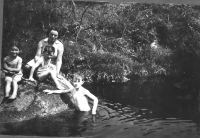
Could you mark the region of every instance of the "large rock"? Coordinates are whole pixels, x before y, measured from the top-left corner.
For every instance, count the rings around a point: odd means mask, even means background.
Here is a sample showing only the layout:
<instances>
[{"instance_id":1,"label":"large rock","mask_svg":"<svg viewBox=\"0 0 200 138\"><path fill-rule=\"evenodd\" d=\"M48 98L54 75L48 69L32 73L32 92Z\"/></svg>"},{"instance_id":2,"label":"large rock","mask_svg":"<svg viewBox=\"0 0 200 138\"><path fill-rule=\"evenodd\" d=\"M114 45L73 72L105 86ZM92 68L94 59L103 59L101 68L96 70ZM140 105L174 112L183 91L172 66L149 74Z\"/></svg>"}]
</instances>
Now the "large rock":
<instances>
[{"instance_id":1,"label":"large rock","mask_svg":"<svg viewBox=\"0 0 200 138\"><path fill-rule=\"evenodd\" d=\"M56 94L48 95L42 92L45 89L55 89L55 87L49 84L41 83L37 86L36 84L32 83L23 83L19 85L19 86L17 99L11 103L7 104L4 104L0 105L0 122L21 121L33 118L37 116L42 117L54 114L59 113L67 109L68 109L68 103L69 99L68 95L64 94L60 95L61 94ZM1 92L0 101L1 102L3 98L3 92Z\"/></svg>"}]
</instances>

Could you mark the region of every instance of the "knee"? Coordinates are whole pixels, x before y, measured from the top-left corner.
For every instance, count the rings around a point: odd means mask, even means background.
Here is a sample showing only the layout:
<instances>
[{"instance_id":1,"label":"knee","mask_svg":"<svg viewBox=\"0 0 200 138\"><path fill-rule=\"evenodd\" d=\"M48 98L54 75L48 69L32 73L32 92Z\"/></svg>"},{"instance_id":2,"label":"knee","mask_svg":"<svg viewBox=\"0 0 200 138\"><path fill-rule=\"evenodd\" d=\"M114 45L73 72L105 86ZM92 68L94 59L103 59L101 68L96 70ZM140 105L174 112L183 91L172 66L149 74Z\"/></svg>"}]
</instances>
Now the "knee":
<instances>
[{"instance_id":1,"label":"knee","mask_svg":"<svg viewBox=\"0 0 200 138\"><path fill-rule=\"evenodd\" d=\"M10 77L5 77L5 81L8 83L11 83L12 82L12 78Z\"/></svg>"},{"instance_id":2,"label":"knee","mask_svg":"<svg viewBox=\"0 0 200 138\"><path fill-rule=\"evenodd\" d=\"M25 71L26 70L31 69L31 66L27 64L24 66Z\"/></svg>"},{"instance_id":3,"label":"knee","mask_svg":"<svg viewBox=\"0 0 200 138\"><path fill-rule=\"evenodd\" d=\"M56 75L55 71L51 70L50 72L51 76L56 76Z\"/></svg>"},{"instance_id":4,"label":"knee","mask_svg":"<svg viewBox=\"0 0 200 138\"><path fill-rule=\"evenodd\" d=\"M13 84L17 84L18 81L17 80L13 80L12 82Z\"/></svg>"},{"instance_id":5,"label":"knee","mask_svg":"<svg viewBox=\"0 0 200 138\"><path fill-rule=\"evenodd\" d=\"M17 84L20 80L19 78L14 78L12 82L13 84Z\"/></svg>"}]
</instances>

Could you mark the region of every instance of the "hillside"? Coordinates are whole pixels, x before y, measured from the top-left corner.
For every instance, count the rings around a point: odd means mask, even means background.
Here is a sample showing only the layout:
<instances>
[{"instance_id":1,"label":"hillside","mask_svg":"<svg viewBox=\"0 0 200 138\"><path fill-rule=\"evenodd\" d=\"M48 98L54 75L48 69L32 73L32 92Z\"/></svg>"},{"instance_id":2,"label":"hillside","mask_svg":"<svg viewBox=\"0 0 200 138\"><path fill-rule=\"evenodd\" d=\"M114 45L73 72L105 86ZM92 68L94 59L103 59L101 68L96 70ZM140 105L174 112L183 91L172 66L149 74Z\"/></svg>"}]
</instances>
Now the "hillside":
<instances>
[{"instance_id":1,"label":"hillside","mask_svg":"<svg viewBox=\"0 0 200 138\"><path fill-rule=\"evenodd\" d=\"M199 79L199 54L200 26L199 21L200 17L198 5L194 7L190 5L148 4L137 3L131 4L120 4L78 2L73 5L71 1L63 1L57 0L52 2L39 0L37 1L13 0L6 0L4 10L3 51L3 57L7 54L8 49L15 43L22 51L21 55L25 64L28 61L33 58L36 50L38 41L46 36L47 29L52 26L56 26L60 32L60 39L63 43L65 47L65 52L63 58L62 72L67 76L75 72L80 72L85 75L85 80L92 82L110 83L111 82L122 82L129 77L137 76L141 77L146 76L148 77L160 75L167 76L175 76L182 79L185 78L193 80Z\"/></svg>"}]
</instances>

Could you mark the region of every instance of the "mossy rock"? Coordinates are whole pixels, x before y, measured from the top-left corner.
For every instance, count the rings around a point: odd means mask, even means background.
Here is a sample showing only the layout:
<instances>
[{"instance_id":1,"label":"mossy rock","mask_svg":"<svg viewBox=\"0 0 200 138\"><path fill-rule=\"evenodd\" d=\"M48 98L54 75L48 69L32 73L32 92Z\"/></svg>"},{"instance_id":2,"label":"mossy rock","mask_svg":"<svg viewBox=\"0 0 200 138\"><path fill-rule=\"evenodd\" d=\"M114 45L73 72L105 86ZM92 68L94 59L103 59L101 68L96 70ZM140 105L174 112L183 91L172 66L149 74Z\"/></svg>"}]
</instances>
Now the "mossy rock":
<instances>
[{"instance_id":1,"label":"mossy rock","mask_svg":"<svg viewBox=\"0 0 200 138\"><path fill-rule=\"evenodd\" d=\"M59 113L63 111L68 109L68 103L69 99L67 94L65 95L56 94L48 95L42 92L45 89L55 89L55 87L49 84L44 83L40 83L38 87L35 83L26 83L26 82L19 85L18 94L17 99L11 103L7 103L3 104L0 105L0 122L21 121L30 119L36 117L42 117ZM2 91L1 94L0 101L2 101L3 97Z\"/></svg>"}]
</instances>

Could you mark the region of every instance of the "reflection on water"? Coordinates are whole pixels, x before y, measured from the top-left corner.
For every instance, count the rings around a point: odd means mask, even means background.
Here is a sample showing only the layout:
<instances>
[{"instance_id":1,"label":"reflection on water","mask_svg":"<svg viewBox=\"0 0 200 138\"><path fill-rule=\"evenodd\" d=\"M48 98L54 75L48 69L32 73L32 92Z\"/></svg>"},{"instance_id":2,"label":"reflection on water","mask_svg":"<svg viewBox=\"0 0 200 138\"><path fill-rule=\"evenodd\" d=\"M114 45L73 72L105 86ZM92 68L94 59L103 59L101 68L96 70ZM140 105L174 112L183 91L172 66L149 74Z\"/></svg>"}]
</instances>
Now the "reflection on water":
<instances>
[{"instance_id":1,"label":"reflection on water","mask_svg":"<svg viewBox=\"0 0 200 138\"><path fill-rule=\"evenodd\" d=\"M45 118L34 118L34 119L18 123L0 123L0 134L13 135L25 135L48 136L77 136L105 137L111 138L109 137L119 138L123 137L127 138L131 137L138 138L145 137L156 138L168 137L195 138L200 137L199 124L200 116L198 112L198 101L191 95L182 93L168 84L166 83L153 83L150 81L142 85L132 81L130 84L122 86L86 86L99 97L99 105L97 115L97 121L94 125L90 119L89 119L77 125L73 119L74 114L73 110L64 112L56 115Z\"/></svg>"}]
</instances>

